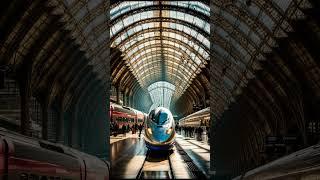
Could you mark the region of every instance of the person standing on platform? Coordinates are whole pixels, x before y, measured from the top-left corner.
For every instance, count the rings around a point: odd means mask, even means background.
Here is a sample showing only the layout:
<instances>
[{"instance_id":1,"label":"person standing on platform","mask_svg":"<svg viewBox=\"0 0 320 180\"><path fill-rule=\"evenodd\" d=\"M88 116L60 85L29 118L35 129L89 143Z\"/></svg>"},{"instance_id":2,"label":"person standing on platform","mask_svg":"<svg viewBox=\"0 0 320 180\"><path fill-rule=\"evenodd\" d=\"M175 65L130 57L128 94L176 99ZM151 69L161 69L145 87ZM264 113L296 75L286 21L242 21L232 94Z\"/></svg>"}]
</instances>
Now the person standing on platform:
<instances>
[{"instance_id":1,"label":"person standing on platform","mask_svg":"<svg viewBox=\"0 0 320 180\"><path fill-rule=\"evenodd\" d=\"M196 128L195 129L195 134L196 140L200 140L200 135L199 131L200 133L199 128L200 127Z\"/></svg>"},{"instance_id":2,"label":"person standing on platform","mask_svg":"<svg viewBox=\"0 0 320 180\"><path fill-rule=\"evenodd\" d=\"M202 127L199 127L199 136L201 138L199 138L201 142L203 140L202 137L203 130Z\"/></svg>"},{"instance_id":3,"label":"person standing on platform","mask_svg":"<svg viewBox=\"0 0 320 180\"><path fill-rule=\"evenodd\" d=\"M117 136L119 127L117 123L115 123L114 128L114 136L116 137Z\"/></svg>"},{"instance_id":4,"label":"person standing on platform","mask_svg":"<svg viewBox=\"0 0 320 180\"><path fill-rule=\"evenodd\" d=\"M122 131L124 138L126 135L126 126L124 124L122 127Z\"/></svg>"},{"instance_id":5,"label":"person standing on platform","mask_svg":"<svg viewBox=\"0 0 320 180\"><path fill-rule=\"evenodd\" d=\"M135 134L137 132L138 128L138 124L136 122L134 126Z\"/></svg>"},{"instance_id":6,"label":"person standing on platform","mask_svg":"<svg viewBox=\"0 0 320 180\"><path fill-rule=\"evenodd\" d=\"M141 123L138 128L139 128L139 138L140 138L143 127L143 125Z\"/></svg>"},{"instance_id":7,"label":"person standing on platform","mask_svg":"<svg viewBox=\"0 0 320 180\"><path fill-rule=\"evenodd\" d=\"M137 124L133 124L131 128L132 128L132 134L135 134L136 128L135 130L135 125Z\"/></svg>"},{"instance_id":8,"label":"person standing on platform","mask_svg":"<svg viewBox=\"0 0 320 180\"><path fill-rule=\"evenodd\" d=\"M128 133L130 129L128 123L126 126L126 132Z\"/></svg>"},{"instance_id":9,"label":"person standing on platform","mask_svg":"<svg viewBox=\"0 0 320 180\"><path fill-rule=\"evenodd\" d=\"M210 144L210 128L208 127L206 128L208 140L208 144Z\"/></svg>"},{"instance_id":10,"label":"person standing on platform","mask_svg":"<svg viewBox=\"0 0 320 180\"><path fill-rule=\"evenodd\" d=\"M189 127L185 127L185 131L186 137L189 137Z\"/></svg>"},{"instance_id":11,"label":"person standing on platform","mask_svg":"<svg viewBox=\"0 0 320 180\"><path fill-rule=\"evenodd\" d=\"M110 129L111 135L114 134L114 123L112 121L110 124Z\"/></svg>"}]
</instances>

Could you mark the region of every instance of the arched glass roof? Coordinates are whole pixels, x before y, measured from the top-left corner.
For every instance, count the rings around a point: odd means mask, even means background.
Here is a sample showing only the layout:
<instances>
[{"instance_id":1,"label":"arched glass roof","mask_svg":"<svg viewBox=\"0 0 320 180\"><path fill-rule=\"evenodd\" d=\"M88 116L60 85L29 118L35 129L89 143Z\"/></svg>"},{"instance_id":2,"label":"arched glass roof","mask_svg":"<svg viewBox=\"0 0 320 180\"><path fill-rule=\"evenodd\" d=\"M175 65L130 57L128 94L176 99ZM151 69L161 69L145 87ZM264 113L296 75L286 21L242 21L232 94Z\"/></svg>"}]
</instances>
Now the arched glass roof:
<instances>
[{"instance_id":1,"label":"arched glass roof","mask_svg":"<svg viewBox=\"0 0 320 180\"><path fill-rule=\"evenodd\" d=\"M210 24L202 17L206 16L209 17L210 11L209 7L201 2L193 1L126 1L118 4L110 10L111 27L110 31L112 47L120 49L123 53L125 60L142 87L150 87L149 85L158 81L165 81L176 87L174 93L174 98L178 98L189 86L193 79L209 61L210 57L210 43L208 38L210 34ZM180 11L181 8L194 10L192 12L200 15L200 17L186 11ZM176 8L168 8L173 6ZM146 9L144 7L151 7Z\"/></svg>"},{"instance_id":2,"label":"arched glass roof","mask_svg":"<svg viewBox=\"0 0 320 180\"><path fill-rule=\"evenodd\" d=\"M54 13L61 15L61 21L65 23L65 27L80 46L100 77L105 79L105 67L100 65L110 57L108 51L109 43L115 48L119 48L123 55L127 65L131 70L142 88L146 90L148 86L157 81L166 81L176 86L173 99L177 99L190 85L198 73L202 72L201 68L208 67L208 61L211 60L210 67L210 79L212 94L217 107L212 108L218 115L231 102L234 96L238 95L254 75L254 71L261 68L260 61L266 60L265 55L278 45L276 39L286 37L293 29L289 23L295 20L304 18L303 10L312 7L308 0L257 0L253 1L243 0L231 0L223 1L219 0L205 1L123 1L113 0L109 1L103 0L49 0L48 5L54 7ZM123 75L120 82L126 82L122 78L128 78ZM124 69L116 69L120 71Z\"/></svg>"},{"instance_id":3,"label":"arched glass roof","mask_svg":"<svg viewBox=\"0 0 320 180\"><path fill-rule=\"evenodd\" d=\"M148 91L150 94L153 104L150 109L150 110L160 106L161 107L165 107L169 109L170 107L171 99L173 94L175 90L175 85L172 84L165 81L158 81L148 86Z\"/></svg>"}]
</instances>

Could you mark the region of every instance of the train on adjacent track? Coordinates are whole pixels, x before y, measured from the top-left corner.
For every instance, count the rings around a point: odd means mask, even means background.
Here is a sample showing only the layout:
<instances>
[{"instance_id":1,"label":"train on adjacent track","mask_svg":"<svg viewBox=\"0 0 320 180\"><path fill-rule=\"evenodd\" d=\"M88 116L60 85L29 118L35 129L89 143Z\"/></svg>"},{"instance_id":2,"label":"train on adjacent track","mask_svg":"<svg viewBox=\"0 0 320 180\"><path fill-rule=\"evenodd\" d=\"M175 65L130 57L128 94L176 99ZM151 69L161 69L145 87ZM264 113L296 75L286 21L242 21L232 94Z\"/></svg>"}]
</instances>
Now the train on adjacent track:
<instances>
[{"instance_id":1,"label":"train on adjacent track","mask_svg":"<svg viewBox=\"0 0 320 180\"><path fill-rule=\"evenodd\" d=\"M46 180L93 180L100 179L105 180L109 179L110 167L109 163L89 154L86 154L77 150L66 146L24 136L4 129L0 129L0 179L7 180L27 180L31 179Z\"/></svg>"},{"instance_id":2,"label":"train on adjacent track","mask_svg":"<svg viewBox=\"0 0 320 180\"><path fill-rule=\"evenodd\" d=\"M147 148L151 150L168 150L172 148L174 144L175 132L175 123L172 115L170 111L170 110L167 109L163 107L158 107L152 110L151 110L148 116L147 120L145 124L145 133L144 137L146 144Z\"/></svg>"},{"instance_id":3,"label":"train on adjacent track","mask_svg":"<svg viewBox=\"0 0 320 180\"><path fill-rule=\"evenodd\" d=\"M205 127L203 126L209 127L210 125L210 107L203 109L187 116L179 120L179 126L184 127Z\"/></svg>"},{"instance_id":4,"label":"train on adjacent track","mask_svg":"<svg viewBox=\"0 0 320 180\"><path fill-rule=\"evenodd\" d=\"M116 124L121 128L124 125L128 125L131 127L135 125L135 124L140 125L142 125L147 118L147 114L144 113L138 110L128 107L119 105L111 102L110 105L110 115L111 123Z\"/></svg>"},{"instance_id":5,"label":"train on adjacent track","mask_svg":"<svg viewBox=\"0 0 320 180\"><path fill-rule=\"evenodd\" d=\"M251 170L239 176L234 178L233 180L272 180L318 180L320 176L320 156L319 158L320 150L320 144L317 144L293 153L273 161L262 166Z\"/></svg>"}]
</instances>

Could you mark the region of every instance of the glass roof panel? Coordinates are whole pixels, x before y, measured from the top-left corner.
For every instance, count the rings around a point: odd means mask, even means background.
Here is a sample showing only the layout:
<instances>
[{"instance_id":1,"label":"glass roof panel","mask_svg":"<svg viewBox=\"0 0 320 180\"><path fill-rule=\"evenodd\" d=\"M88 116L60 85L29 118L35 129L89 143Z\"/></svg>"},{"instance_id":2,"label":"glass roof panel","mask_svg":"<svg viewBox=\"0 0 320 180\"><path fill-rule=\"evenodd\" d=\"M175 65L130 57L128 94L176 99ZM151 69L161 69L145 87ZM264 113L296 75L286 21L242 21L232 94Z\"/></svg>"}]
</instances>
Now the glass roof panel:
<instances>
[{"instance_id":1,"label":"glass roof panel","mask_svg":"<svg viewBox=\"0 0 320 180\"><path fill-rule=\"evenodd\" d=\"M148 86L148 91L151 97L153 104L150 109L152 109L156 107L164 107L169 109L172 96L175 90L175 85L165 81L158 81Z\"/></svg>"},{"instance_id":2,"label":"glass roof panel","mask_svg":"<svg viewBox=\"0 0 320 180\"><path fill-rule=\"evenodd\" d=\"M160 11L156 10L151 10L153 11L146 11L136 14L127 17L118 21L112 26L111 31L111 38L123 28L133 24L139 21L151 18L159 17ZM175 19L184 21L185 22L189 23L198 27L204 30L209 34L210 34L210 24L197 17L192 16L186 13L173 11L171 10L163 10L162 15L162 17L167 18ZM187 27L186 31L191 31L191 29ZM141 26L137 26L137 28L142 28ZM182 27L177 27L180 28Z\"/></svg>"},{"instance_id":3,"label":"glass roof panel","mask_svg":"<svg viewBox=\"0 0 320 180\"><path fill-rule=\"evenodd\" d=\"M176 23L167 23L165 27L162 26L164 30L163 29L163 34L168 36L175 37L178 39L182 40L189 41L188 39L194 38L203 44L204 44L209 50L210 46L209 40L200 33L184 25ZM141 25L135 26L135 28L130 28L127 32L123 33L118 37L115 40L112 44L112 48L113 47L117 46L129 37L131 36L131 38L130 42L140 40L145 38L143 37L150 36L151 34L155 34L154 32L158 32L159 30L158 29L154 29L154 30L155 31L151 32L140 32L144 30L149 30L160 26L160 22L151 22L153 23L148 23ZM188 35L181 35L177 33L185 33ZM139 31L136 31L136 27L138 27ZM170 32L174 30L177 30L173 32ZM136 35L134 36L135 33Z\"/></svg>"},{"instance_id":4,"label":"glass roof panel","mask_svg":"<svg viewBox=\"0 0 320 180\"><path fill-rule=\"evenodd\" d=\"M148 6L156 5L159 3L156 1L124 1L114 8L111 9L110 14L110 19L112 20L132 10L145 7ZM194 1L164 1L163 4L170 5L192 9L208 16L210 15L210 8L204 4L200 2Z\"/></svg>"},{"instance_id":5,"label":"glass roof panel","mask_svg":"<svg viewBox=\"0 0 320 180\"><path fill-rule=\"evenodd\" d=\"M130 64L134 64L136 60L138 60L141 56L157 51L161 53L161 47L156 45L158 43L156 42L160 43L160 41L155 41L150 44L155 46L151 46L148 42L141 44L137 47L133 48L129 48L130 52L129 50L127 54L125 57L126 60L127 58ZM163 40L162 43L162 48L166 47L170 47L173 49L169 51L177 51L179 55L184 56L184 58L188 58L198 65L205 62L205 58L198 53L200 52L194 51L198 54L196 54L189 49L185 49L184 52L179 45L179 44L174 43L171 41L167 41ZM209 55L201 48L195 45L196 49L196 50L200 50L201 53L202 51L205 56L206 54L207 60ZM184 54L181 53L185 52L184 53Z\"/></svg>"},{"instance_id":6,"label":"glass roof panel","mask_svg":"<svg viewBox=\"0 0 320 180\"><path fill-rule=\"evenodd\" d=\"M248 4L247 0L230 1L228 6L224 3L214 1L210 7L198 1L121 1L111 2L111 24L110 32L106 30L108 26L106 19L105 8L106 4L101 0L89 0L85 1L65 0L56 2L54 10L64 17L68 25L67 29L70 30L87 55L96 61L103 60L104 49L108 37L106 33L110 33L112 40L112 47L119 48L122 52L128 65L138 78L140 72L134 70L141 66L145 73L138 81L148 85L158 80L166 81L177 86L176 91L182 92L180 84L185 88L189 86L196 74L202 70L198 67L205 68L209 58L210 46L209 37L210 31L214 32L211 52L213 52L214 58L221 66L228 65L228 79L224 80L226 88L239 87L240 82L244 82L246 77L245 73L256 67L259 60L265 59L264 54L277 46L277 38L286 37L288 32L292 31L290 20L304 17L303 10L313 6L307 0L271 0L268 4L266 0L259 0L253 1ZM181 60L184 64L181 72L187 71L192 74L190 79L187 72L180 76L176 68ZM211 31L208 22L211 11L216 21ZM167 78L161 78L163 71L167 74ZM178 54L171 58L170 53ZM147 32L154 32L147 36ZM156 69L153 74L153 67Z\"/></svg>"}]
</instances>

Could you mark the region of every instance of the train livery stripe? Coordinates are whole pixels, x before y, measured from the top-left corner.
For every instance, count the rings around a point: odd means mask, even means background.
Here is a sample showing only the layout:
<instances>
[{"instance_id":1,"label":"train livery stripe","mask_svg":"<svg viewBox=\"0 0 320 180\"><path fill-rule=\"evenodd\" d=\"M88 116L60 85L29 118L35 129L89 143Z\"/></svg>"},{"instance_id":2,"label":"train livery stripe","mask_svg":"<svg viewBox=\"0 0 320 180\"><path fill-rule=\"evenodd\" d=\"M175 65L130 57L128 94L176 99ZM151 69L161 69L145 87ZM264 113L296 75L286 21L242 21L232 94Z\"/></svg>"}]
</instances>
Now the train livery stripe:
<instances>
[{"instance_id":1,"label":"train livery stripe","mask_svg":"<svg viewBox=\"0 0 320 180\"><path fill-rule=\"evenodd\" d=\"M80 179L80 169L66 169L65 167L50 163L37 161L35 160L26 159L14 157L9 157L9 174L13 173L17 171L34 172L41 174L41 173L45 174L60 175L71 177L79 177Z\"/></svg>"}]
</instances>

